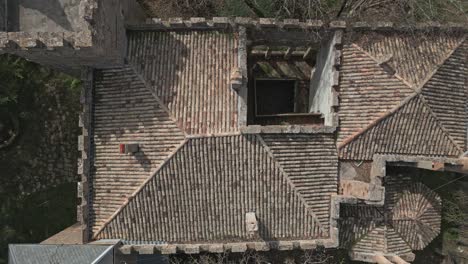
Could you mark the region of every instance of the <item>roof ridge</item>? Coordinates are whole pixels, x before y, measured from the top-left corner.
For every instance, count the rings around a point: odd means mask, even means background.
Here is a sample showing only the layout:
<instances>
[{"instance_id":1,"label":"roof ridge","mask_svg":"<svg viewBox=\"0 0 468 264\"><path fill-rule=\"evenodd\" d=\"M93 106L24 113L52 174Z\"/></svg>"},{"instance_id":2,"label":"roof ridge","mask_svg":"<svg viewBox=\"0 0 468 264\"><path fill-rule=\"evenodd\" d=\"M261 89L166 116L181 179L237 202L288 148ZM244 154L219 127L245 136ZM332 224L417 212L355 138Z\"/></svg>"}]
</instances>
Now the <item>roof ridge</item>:
<instances>
[{"instance_id":1,"label":"roof ridge","mask_svg":"<svg viewBox=\"0 0 468 264\"><path fill-rule=\"evenodd\" d=\"M444 65L449 58L462 46L465 41L467 37L464 35L454 49L447 53L447 57L446 55L440 62L435 65L437 65L430 74L428 74L426 78L415 90L417 92L421 93L424 87L434 76L439 70L440 69L442 65Z\"/></svg>"},{"instance_id":2,"label":"roof ridge","mask_svg":"<svg viewBox=\"0 0 468 264\"><path fill-rule=\"evenodd\" d=\"M434 118L435 122L439 128L444 133L455 148L461 153L458 154L462 154L464 152L463 149L458 146L458 145L450 135L449 133L441 123L436 113L432 110L430 106L425 99L423 94L422 93L421 94L422 88L420 92L417 93L420 95L420 98L424 106L428 111L430 115Z\"/></svg>"},{"instance_id":3,"label":"roof ridge","mask_svg":"<svg viewBox=\"0 0 468 264\"><path fill-rule=\"evenodd\" d=\"M120 213L133 199L157 174L174 156L177 152L191 140L186 138L164 159L164 161L152 172L151 172L149 177L137 188L117 210L109 217L95 233L93 236L93 239L96 239L101 232L105 229L116 216L120 214Z\"/></svg>"},{"instance_id":4,"label":"roof ridge","mask_svg":"<svg viewBox=\"0 0 468 264\"><path fill-rule=\"evenodd\" d=\"M394 108L388 111L381 116L370 123L359 131L353 135L352 135L347 138L341 143L338 145L338 149L341 149L356 139L361 135L363 134L378 124L382 121L396 113L413 99L417 97L420 93L416 92L407 97L402 101Z\"/></svg>"},{"instance_id":5,"label":"roof ridge","mask_svg":"<svg viewBox=\"0 0 468 264\"><path fill-rule=\"evenodd\" d=\"M367 229L367 232L359 237L358 239L354 240L354 242L351 247L352 248L354 247L360 242L369 236L369 234L378 228L381 228L385 225L379 224L375 224L375 226L371 228Z\"/></svg>"},{"instance_id":6,"label":"roof ridge","mask_svg":"<svg viewBox=\"0 0 468 264\"><path fill-rule=\"evenodd\" d=\"M422 193L422 191L424 188L424 187L428 188L432 193L432 191L422 183L420 182L416 182L409 187L413 189L413 190L420 191L421 191L421 196L423 197L419 197L418 202L419 207L414 209L417 209L416 215L416 219L420 219L422 215L426 212L430 203L421 203L421 200L424 199L430 199L426 196L431 195L433 194L429 192Z\"/></svg>"},{"instance_id":7,"label":"roof ridge","mask_svg":"<svg viewBox=\"0 0 468 264\"><path fill-rule=\"evenodd\" d=\"M408 242L404 239L400 233L391 225L390 224L386 224L385 239L386 246L386 250L388 250L388 237L386 237L390 234L388 233L392 232L396 235L397 235L399 239L404 242L409 249L412 249ZM391 229L391 231L389 230Z\"/></svg>"},{"instance_id":8,"label":"roof ridge","mask_svg":"<svg viewBox=\"0 0 468 264\"><path fill-rule=\"evenodd\" d=\"M397 74L395 74L399 80L415 92L410 95L402 101L396 107L380 117L376 119L356 133L350 136L344 140L338 145L338 149L342 148L373 127L380 122L399 110L402 106L406 104L413 98L420 94L424 105L430 112L432 117L434 117L439 128L441 128L444 134L448 136L451 143L455 145L456 149L463 152L459 146L454 141L443 126L441 126L440 121L427 103L422 93L423 88L432 78L438 71L443 64L452 56L455 51L459 49L466 40L466 36L464 36L455 48L441 61L440 66L436 68L422 84L418 87L414 87L407 82ZM378 65L378 60L370 54L364 50L357 44L353 43L351 46L357 49L365 54L375 61Z\"/></svg>"},{"instance_id":9,"label":"roof ridge","mask_svg":"<svg viewBox=\"0 0 468 264\"><path fill-rule=\"evenodd\" d=\"M367 56L373 60L375 61L379 68L380 68L385 71L383 67L381 65L378 59L376 58L368 52L363 49L358 45L354 43L353 42L351 46L352 46L362 52ZM395 71L395 72L393 75L394 77L407 86L407 87L416 92L418 90L412 84L407 81ZM393 55L392 56L393 58Z\"/></svg>"},{"instance_id":10,"label":"roof ridge","mask_svg":"<svg viewBox=\"0 0 468 264\"><path fill-rule=\"evenodd\" d=\"M177 120L169 109L151 88L148 86L146 81L142 75L138 73L138 72L134 67L133 65L129 63L125 66L131 69L140 82L142 82L145 87L152 95L155 99L157 103L168 115L171 121L173 121L175 125L179 128L184 135L186 137L187 137L187 133L186 133L185 129L181 128L178 123Z\"/></svg>"},{"instance_id":11,"label":"roof ridge","mask_svg":"<svg viewBox=\"0 0 468 264\"><path fill-rule=\"evenodd\" d=\"M442 125L440 120L437 115L432 109L430 105L427 101L424 95L423 90L427 83L431 82L430 81L434 76L441 68L454 54L456 52L465 44L465 40L466 42L467 40L465 35L460 42L448 55L442 62L433 72L430 76L430 78L425 81L418 89L418 93L420 93L422 98L422 100L426 107L428 108L429 112L433 117L436 121L438 125L442 130L448 137L449 139L462 154L464 151L463 147L460 147L458 143L456 143L454 139L452 137L447 129Z\"/></svg>"},{"instance_id":12,"label":"roof ridge","mask_svg":"<svg viewBox=\"0 0 468 264\"><path fill-rule=\"evenodd\" d=\"M402 234L393 226L393 222L391 223L389 223L392 228L396 234L398 234L399 237L406 243L409 248L413 250L413 248L410 243L411 242L408 242ZM397 221L413 221L417 222L419 220L394 220Z\"/></svg>"},{"instance_id":13,"label":"roof ridge","mask_svg":"<svg viewBox=\"0 0 468 264\"><path fill-rule=\"evenodd\" d=\"M314 220L318 223L320 230L325 234L323 225L319 220L313 211L308 205L304 197L300 194L295 185L291 180L288 174L277 160L271 150L261 136L262 135L256 134L258 135L255 135L261 144L263 148L267 154L272 160L274 164L285 178L287 182L291 187L294 192L299 199L304 205L307 210L312 216Z\"/></svg>"},{"instance_id":14,"label":"roof ridge","mask_svg":"<svg viewBox=\"0 0 468 264\"><path fill-rule=\"evenodd\" d=\"M383 237L384 249L385 253L388 253L388 228L386 224L383 227L383 233L384 231Z\"/></svg>"}]
</instances>

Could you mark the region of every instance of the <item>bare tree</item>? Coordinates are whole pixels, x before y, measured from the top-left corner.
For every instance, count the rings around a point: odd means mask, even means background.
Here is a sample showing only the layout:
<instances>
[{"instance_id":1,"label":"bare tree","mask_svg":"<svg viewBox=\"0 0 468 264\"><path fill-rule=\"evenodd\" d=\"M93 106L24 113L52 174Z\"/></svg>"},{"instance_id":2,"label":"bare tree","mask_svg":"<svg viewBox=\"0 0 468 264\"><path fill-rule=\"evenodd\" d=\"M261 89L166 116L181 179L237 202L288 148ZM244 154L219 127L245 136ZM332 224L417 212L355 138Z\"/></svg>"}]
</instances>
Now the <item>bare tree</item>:
<instances>
[{"instance_id":1,"label":"bare tree","mask_svg":"<svg viewBox=\"0 0 468 264\"><path fill-rule=\"evenodd\" d=\"M169 257L169 263L172 264L186 264L184 263L191 264L223 264L228 262L228 259L229 253L225 251L225 252L217 254L210 254L188 255L173 255Z\"/></svg>"},{"instance_id":2,"label":"bare tree","mask_svg":"<svg viewBox=\"0 0 468 264\"><path fill-rule=\"evenodd\" d=\"M138 0L150 10L152 15L166 17L177 16L181 17L200 16L207 17L223 15L229 15L233 16L246 15L242 10L250 10L250 16L259 17L289 18L330 20L339 19L353 21L359 20L364 21L379 21L383 16L387 20L399 23L410 24L428 21L446 22L448 21L464 23L468 22L468 6L465 0L350 0L176 0L172 1L156 0Z\"/></svg>"}]
</instances>

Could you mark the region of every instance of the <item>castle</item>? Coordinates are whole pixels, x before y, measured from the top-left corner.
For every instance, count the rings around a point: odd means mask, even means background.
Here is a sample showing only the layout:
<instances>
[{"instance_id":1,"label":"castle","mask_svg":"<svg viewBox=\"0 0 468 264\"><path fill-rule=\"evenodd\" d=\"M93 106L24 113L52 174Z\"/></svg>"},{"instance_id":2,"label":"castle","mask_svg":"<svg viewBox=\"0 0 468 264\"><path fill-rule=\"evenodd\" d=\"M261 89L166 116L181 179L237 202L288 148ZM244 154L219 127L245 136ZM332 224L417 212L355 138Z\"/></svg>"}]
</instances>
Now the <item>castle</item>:
<instances>
[{"instance_id":1,"label":"castle","mask_svg":"<svg viewBox=\"0 0 468 264\"><path fill-rule=\"evenodd\" d=\"M468 53L467 28L463 25L428 24L409 27L384 22L375 24L357 23L241 18L175 18L165 21L146 17L136 2L128 0L48 0L44 3L32 0L0 1L0 53L11 53L81 78L83 82L80 145L79 182L78 233L83 244L99 246L104 257L95 263L111 263L116 254L123 258L151 255L186 254L281 250L312 250L318 246L347 249L352 260L374 263L406 263L414 260L414 250L422 250L440 233L441 201L437 193L407 174L387 170L391 165L430 170L465 172L467 141L467 93Z\"/></svg>"}]
</instances>

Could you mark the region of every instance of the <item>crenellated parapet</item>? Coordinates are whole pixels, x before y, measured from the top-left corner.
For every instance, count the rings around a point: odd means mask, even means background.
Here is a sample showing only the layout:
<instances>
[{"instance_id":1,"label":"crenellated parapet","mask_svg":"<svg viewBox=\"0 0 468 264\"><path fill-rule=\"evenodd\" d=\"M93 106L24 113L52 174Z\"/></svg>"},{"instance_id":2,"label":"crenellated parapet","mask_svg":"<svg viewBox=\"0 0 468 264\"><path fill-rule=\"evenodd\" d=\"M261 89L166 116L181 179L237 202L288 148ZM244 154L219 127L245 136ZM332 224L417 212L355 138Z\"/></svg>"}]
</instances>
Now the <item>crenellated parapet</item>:
<instances>
[{"instance_id":1,"label":"crenellated parapet","mask_svg":"<svg viewBox=\"0 0 468 264\"><path fill-rule=\"evenodd\" d=\"M92 186L90 185L92 168L93 164L94 156L92 145L93 129L93 100L94 96L93 87L94 76L93 69L89 68L84 68L82 71L82 78L83 86L80 98L80 102L82 106L82 111L79 117L79 126L81 129L81 134L78 138L78 149L81 153L78 160L78 173L80 176L80 182L78 182L78 194L79 202L77 210L77 219L81 226L83 242L87 242L89 240L90 232L88 226L89 204L88 204L90 193Z\"/></svg>"},{"instance_id":2,"label":"crenellated parapet","mask_svg":"<svg viewBox=\"0 0 468 264\"><path fill-rule=\"evenodd\" d=\"M178 17L166 19L150 18L146 19L146 23L132 24L127 25L129 29L176 29L192 29L232 27L241 26L252 28L256 28L297 29L314 30L325 29L344 29L348 31L355 30L378 30L407 31L422 30L426 31L430 30L453 31L468 31L468 27L464 24L452 23L442 24L434 22L428 23L419 23L414 25L400 24L382 21L373 23L363 22L348 22L341 20L337 20L326 22L319 20L282 19L268 18L230 17L214 17L210 19L199 17L194 17L187 19Z\"/></svg>"},{"instance_id":3,"label":"crenellated parapet","mask_svg":"<svg viewBox=\"0 0 468 264\"><path fill-rule=\"evenodd\" d=\"M78 50L92 47L92 42L90 36L84 33L66 32L0 32L0 50L7 52L14 52L18 50L28 50L35 51L43 49L48 51L62 49L69 49Z\"/></svg>"}]
</instances>

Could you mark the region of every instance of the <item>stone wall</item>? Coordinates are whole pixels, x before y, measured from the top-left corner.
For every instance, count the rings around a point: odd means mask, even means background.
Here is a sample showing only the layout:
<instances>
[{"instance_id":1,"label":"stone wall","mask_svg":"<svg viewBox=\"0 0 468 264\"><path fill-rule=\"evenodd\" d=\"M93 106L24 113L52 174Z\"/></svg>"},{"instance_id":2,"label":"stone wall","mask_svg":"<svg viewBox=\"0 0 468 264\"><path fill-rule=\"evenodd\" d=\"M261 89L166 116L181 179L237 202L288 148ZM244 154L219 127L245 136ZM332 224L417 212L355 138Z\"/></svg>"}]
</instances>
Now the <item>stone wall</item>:
<instances>
[{"instance_id":1,"label":"stone wall","mask_svg":"<svg viewBox=\"0 0 468 264\"><path fill-rule=\"evenodd\" d=\"M6 0L0 0L0 31L6 31Z\"/></svg>"},{"instance_id":2,"label":"stone wall","mask_svg":"<svg viewBox=\"0 0 468 264\"><path fill-rule=\"evenodd\" d=\"M241 26L249 29L253 29L254 34L259 34L264 36L268 42L279 39L285 39L285 32L287 32L288 37L292 37L294 41L304 40L304 33L312 33L307 40L308 42L317 40L318 36L313 37L321 30L327 29L334 30L344 30L348 32L359 31L386 31L403 32L426 31L443 31L452 32L457 31L468 32L468 27L464 24L450 23L442 25L437 23L423 23L411 26L389 22L378 22L374 23L360 22L355 22L349 23L339 20L332 21L328 23L318 20L281 19L267 18L260 18L258 19L246 17L214 17L210 19L195 17L188 19L178 17L165 20L158 18L148 18L145 23L133 23L128 25L128 29L136 29L140 30L185 28L196 29L203 29L217 27L232 27ZM289 31L273 33L270 29L284 29Z\"/></svg>"},{"instance_id":3,"label":"stone wall","mask_svg":"<svg viewBox=\"0 0 468 264\"><path fill-rule=\"evenodd\" d=\"M78 184L78 198L80 199L77 210L77 220L81 225L83 242L87 242L90 236L90 232L87 227L88 219L88 213L89 209L88 205L90 188L91 174L91 170L93 165L94 155L91 147L93 134L92 118L93 108L93 99L94 95L93 84L94 74L92 69L88 68L83 68L81 77L83 84L80 98L80 102L82 106L82 111L79 116L79 127L82 129L81 134L78 138L78 150L82 152L78 159L78 174L80 178Z\"/></svg>"}]
</instances>

